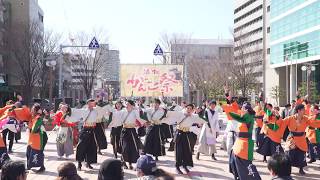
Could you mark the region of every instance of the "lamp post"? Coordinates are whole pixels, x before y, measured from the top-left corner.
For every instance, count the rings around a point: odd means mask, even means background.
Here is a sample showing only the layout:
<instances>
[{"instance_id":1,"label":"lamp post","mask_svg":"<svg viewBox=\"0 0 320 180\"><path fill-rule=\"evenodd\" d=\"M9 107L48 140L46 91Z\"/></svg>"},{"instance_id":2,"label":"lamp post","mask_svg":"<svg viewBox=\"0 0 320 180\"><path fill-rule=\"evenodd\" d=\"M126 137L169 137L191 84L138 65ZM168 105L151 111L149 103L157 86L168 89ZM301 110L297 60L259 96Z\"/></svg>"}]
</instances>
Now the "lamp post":
<instances>
[{"instance_id":1,"label":"lamp post","mask_svg":"<svg viewBox=\"0 0 320 180\"><path fill-rule=\"evenodd\" d=\"M46 66L50 67L49 68L49 101L52 102L52 87L53 75L53 71L55 70L56 62L57 64L56 60L52 59L47 59L46 62Z\"/></svg>"},{"instance_id":2,"label":"lamp post","mask_svg":"<svg viewBox=\"0 0 320 180\"><path fill-rule=\"evenodd\" d=\"M309 101L310 97L310 76L313 70L314 72L316 69L316 67L312 64L305 64L307 65L303 65L301 68L302 71L306 71L307 73L307 98Z\"/></svg>"},{"instance_id":3,"label":"lamp post","mask_svg":"<svg viewBox=\"0 0 320 180\"><path fill-rule=\"evenodd\" d=\"M203 81L204 85L203 89L204 99L207 99L207 91L206 93L207 87L206 89L207 81L205 80Z\"/></svg>"}]
</instances>

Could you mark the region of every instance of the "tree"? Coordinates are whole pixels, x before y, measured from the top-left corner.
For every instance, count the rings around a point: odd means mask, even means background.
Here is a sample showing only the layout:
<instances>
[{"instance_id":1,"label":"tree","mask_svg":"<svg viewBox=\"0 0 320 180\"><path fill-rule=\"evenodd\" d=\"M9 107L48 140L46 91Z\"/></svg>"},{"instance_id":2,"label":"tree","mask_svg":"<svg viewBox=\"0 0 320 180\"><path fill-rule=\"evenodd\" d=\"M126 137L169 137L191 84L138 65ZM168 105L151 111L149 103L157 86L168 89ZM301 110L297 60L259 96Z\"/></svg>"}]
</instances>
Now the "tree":
<instances>
[{"instance_id":1,"label":"tree","mask_svg":"<svg viewBox=\"0 0 320 180\"><path fill-rule=\"evenodd\" d=\"M165 52L169 52L168 54L164 54L162 58L161 63L164 64L172 63L172 60L183 59L187 56L187 49L181 46L176 46L174 45L181 44L187 44L191 39L191 34L175 33L170 34L166 32L162 32L160 35L160 40L159 38L160 44L160 45ZM180 62L181 64L184 62Z\"/></svg>"},{"instance_id":2,"label":"tree","mask_svg":"<svg viewBox=\"0 0 320 180\"><path fill-rule=\"evenodd\" d=\"M91 95L92 90L97 78L97 75L102 71L103 67L104 60L102 50L103 52L103 47L100 47L100 49L90 50L92 49L84 48L72 48L72 51L77 57L73 65L73 72L76 76L79 82L78 83L83 89L87 98L89 98ZM92 39L92 37L96 37L99 41L99 39L103 42L105 39L103 35L105 34L102 34L93 36L88 34L84 32L83 32L76 35L74 40L74 44L81 45L87 45Z\"/></svg>"},{"instance_id":3,"label":"tree","mask_svg":"<svg viewBox=\"0 0 320 180\"><path fill-rule=\"evenodd\" d=\"M49 68L51 68L46 65L46 61L49 60L53 59L57 61L57 64L60 59L59 58L59 54L56 52L59 52L59 45L61 38L61 34L54 33L52 30L46 30L44 34L43 41L43 61L41 61L41 67L42 71L40 73L39 83L40 93L40 97L43 98L47 98L49 89L48 83L49 79L49 73L47 72L50 72ZM50 83L54 83L56 81L52 80L54 81Z\"/></svg>"},{"instance_id":4,"label":"tree","mask_svg":"<svg viewBox=\"0 0 320 180\"><path fill-rule=\"evenodd\" d=\"M212 95L215 97L219 95L223 95L223 89L221 88L225 83L225 72L223 72L221 67L222 63L221 63L220 59L216 58L206 60L202 59L191 59L188 64L189 74L189 80L190 84L194 86L194 88L198 90L202 90L202 92L204 96L204 98L207 98Z\"/></svg>"},{"instance_id":5,"label":"tree","mask_svg":"<svg viewBox=\"0 0 320 180\"><path fill-rule=\"evenodd\" d=\"M310 84L310 91L309 100L312 102L316 102L318 99L319 101L320 95L316 87L316 83L313 81L311 81ZM304 97L305 96L308 94L307 86L307 82L302 82L300 85L299 90L300 96Z\"/></svg>"},{"instance_id":6,"label":"tree","mask_svg":"<svg viewBox=\"0 0 320 180\"><path fill-rule=\"evenodd\" d=\"M12 78L13 84L21 88L24 98L25 102L29 103L33 96L34 91L36 86L40 86L38 84L42 69L43 57L43 49L44 45L43 36L43 28L38 24L34 22L28 24L18 24L14 25L10 31L8 45L11 53L10 56L12 60L10 63L10 68L9 72Z\"/></svg>"},{"instance_id":7,"label":"tree","mask_svg":"<svg viewBox=\"0 0 320 180\"><path fill-rule=\"evenodd\" d=\"M272 86L271 93L272 94L270 94L272 98L276 100L277 105L279 105L279 99L285 97L285 91L282 89L278 87L280 86L274 86L273 88Z\"/></svg>"},{"instance_id":8,"label":"tree","mask_svg":"<svg viewBox=\"0 0 320 180\"><path fill-rule=\"evenodd\" d=\"M204 97L205 98L213 97L215 98L223 94L223 90L221 87L225 84L227 79L224 77L228 77L230 73L228 73L229 69L224 68L228 67L233 58L233 48L226 48L227 52L220 51L217 55L213 57L209 57L205 54L200 51L195 52L197 57L195 57L193 52L194 50L192 45L190 35L178 33L169 34L167 33L161 33L160 46L166 51L170 52L170 58L164 58L164 63L168 62L180 64L184 64L187 75L187 85L189 85L189 89L200 90Z\"/></svg>"}]
</instances>

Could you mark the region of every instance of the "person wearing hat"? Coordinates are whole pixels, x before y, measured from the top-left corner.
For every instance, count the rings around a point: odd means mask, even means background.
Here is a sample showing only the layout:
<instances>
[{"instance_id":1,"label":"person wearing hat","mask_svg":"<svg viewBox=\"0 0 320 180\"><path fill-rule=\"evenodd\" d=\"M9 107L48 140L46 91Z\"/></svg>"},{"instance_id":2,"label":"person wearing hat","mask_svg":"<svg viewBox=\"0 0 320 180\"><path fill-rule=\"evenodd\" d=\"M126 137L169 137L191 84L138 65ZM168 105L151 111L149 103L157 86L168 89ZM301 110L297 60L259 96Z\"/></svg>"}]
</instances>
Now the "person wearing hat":
<instances>
[{"instance_id":1,"label":"person wearing hat","mask_svg":"<svg viewBox=\"0 0 320 180\"><path fill-rule=\"evenodd\" d=\"M216 102L217 101L213 100L209 102L209 108L206 109L204 113L204 118L207 122L202 127L201 133L200 133L198 150L197 154L197 158L199 161L200 153L202 153L207 155L211 155L211 156L213 160L217 160L214 154L215 152L216 154L216 138L219 133L220 128L218 123L219 117L218 112L215 111L216 106Z\"/></svg>"},{"instance_id":2,"label":"person wearing hat","mask_svg":"<svg viewBox=\"0 0 320 180\"><path fill-rule=\"evenodd\" d=\"M176 170L178 174L182 174L184 173L180 170L180 166L181 166L185 169L186 173L190 172L187 166L189 166L193 167L192 151L193 149L191 142L193 137L192 136L192 126L193 124L197 124L201 125L205 123L206 123L206 121L202 119L196 114L194 114L194 104L190 104L186 106L186 111L181 112L177 111L168 111L167 116L167 117L162 120L162 123L173 124L177 123L177 132L175 142L175 148L176 166Z\"/></svg>"},{"instance_id":3,"label":"person wearing hat","mask_svg":"<svg viewBox=\"0 0 320 180\"><path fill-rule=\"evenodd\" d=\"M242 107L242 115L231 112L229 114L234 120L239 122L238 133L237 135L238 137L235 142L232 149L229 161L230 168L230 172L234 175L234 179L247 180L262 180L255 166L252 164L253 156L254 143L252 139L252 135L254 124L255 112L249 103L244 103Z\"/></svg>"},{"instance_id":4,"label":"person wearing hat","mask_svg":"<svg viewBox=\"0 0 320 180\"><path fill-rule=\"evenodd\" d=\"M57 169L58 173L58 178L57 176L56 180L70 180L68 179L77 180L82 180L82 178L78 175L76 166L71 162L65 162L61 164L60 164Z\"/></svg>"},{"instance_id":5,"label":"person wearing hat","mask_svg":"<svg viewBox=\"0 0 320 180\"><path fill-rule=\"evenodd\" d=\"M157 178L162 177L168 180L173 180L174 178L173 176L161 169L157 168L156 161L149 155L141 155L137 161L136 168L138 178L136 179L153 179Z\"/></svg>"}]
</instances>

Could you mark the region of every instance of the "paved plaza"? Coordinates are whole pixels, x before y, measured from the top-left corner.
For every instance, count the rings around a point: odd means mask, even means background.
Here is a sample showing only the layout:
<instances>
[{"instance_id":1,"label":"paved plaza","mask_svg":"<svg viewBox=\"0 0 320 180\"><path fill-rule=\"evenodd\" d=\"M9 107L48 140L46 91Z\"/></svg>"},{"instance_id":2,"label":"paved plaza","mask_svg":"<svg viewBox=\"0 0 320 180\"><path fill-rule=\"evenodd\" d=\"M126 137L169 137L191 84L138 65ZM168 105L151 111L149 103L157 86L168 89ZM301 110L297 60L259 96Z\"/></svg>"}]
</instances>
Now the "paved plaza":
<instances>
[{"instance_id":1,"label":"paved plaza","mask_svg":"<svg viewBox=\"0 0 320 180\"><path fill-rule=\"evenodd\" d=\"M175 172L175 160L173 152L167 152L167 155L163 157L159 157L158 166L171 173L175 175L177 179L233 179L231 174L228 169L228 158L226 152L221 150L218 150L216 157L219 161L212 161L210 157L205 155L200 156L200 160L196 160L194 155L194 167L191 171L190 176L184 175L177 176ZM67 159L59 160L57 155L56 148L55 138L56 136L55 132L48 132L49 136L48 144L45 149L45 161L46 171L41 174L36 174L31 170L28 176L27 180L49 180L54 179L57 175L57 169L58 165L64 161L68 161ZM86 169L84 165L81 172L79 172L80 176L86 179L92 180L97 179L97 177L99 166L104 160L113 157L112 152L112 146L108 143L108 149L103 151L103 155L98 155L98 163L93 165L94 169L90 170ZM320 179L320 163L318 162L309 165L306 169L307 175L303 177L298 175L298 168L293 168L293 175L295 179L308 179L313 180ZM26 160L25 152L26 150L27 135L24 131L22 134L22 141L21 139L17 145L15 142L13 149L14 153L10 154L10 157L15 160ZM254 163L257 167L259 172L263 179L271 179L267 169L266 164L262 162L262 157L255 154L255 158ZM137 173L133 170L125 170L125 179L135 178ZM72 155L69 160L75 162L75 157L76 156ZM109 131L108 129L107 132L108 142L110 142ZM218 139L221 143L221 135ZM217 147L220 149L220 142Z\"/></svg>"}]
</instances>

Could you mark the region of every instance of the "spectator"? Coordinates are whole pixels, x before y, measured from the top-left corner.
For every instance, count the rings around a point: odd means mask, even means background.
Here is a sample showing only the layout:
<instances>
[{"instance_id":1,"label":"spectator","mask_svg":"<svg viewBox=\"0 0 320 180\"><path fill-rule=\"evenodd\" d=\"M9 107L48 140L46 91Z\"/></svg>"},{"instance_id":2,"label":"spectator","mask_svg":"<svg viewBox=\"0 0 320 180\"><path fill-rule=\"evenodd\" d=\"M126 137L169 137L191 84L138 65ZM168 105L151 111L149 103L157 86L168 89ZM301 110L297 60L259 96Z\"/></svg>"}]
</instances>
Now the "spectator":
<instances>
[{"instance_id":1,"label":"spectator","mask_svg":"<svg viewBox=\"0 0 320 180\"><path fill-rule=\"evenodd\" d=\"M9 161L5 163L2 168L1 179L2 180L26 180L28 172L27 173L26 168L24 162L20 161Z\"/></svg>"},{"instance_id":2,"label":"spectator","mask_svg":"<svg viewBox=\"0 0 320 180\"><path fill-rule=\"evenodd\" d=\"M161 169L157 168L156 163L156 161L149 155L142 155L137 161L136 167L138 179L144 178L145 179L161 179L170 180L174 180L174 177L168 173Z\"/></svg>"},{"instance_id":3,"label":"spectator","mask_svg":"<svg viewBox=\"0 0 320 180\"><path fill-rule=\"evenodd\" d=\"M279 154L276 154L272 155L268 161L268 165L267 166L269 170L271 175L273 176L272 179L273 180L292 180L291 173L291 165L288 156L283 153Z\"/></svg>"},{"instance_id":4,"label":"spectator","mask_svg":"<svg viewBox=\"0 0 320 180\"><path fill-rule=\"evenodd\" d=\"M122 168L122 164L120 160L114 159L108 159L104 161L103 162L100 167L98 175L98 180L123 180L124 178L124 173Z\"/></svg>"},{"instance_id":5,"label":"spectator","mask_svg":"<svg viewBox=\"0 0 320 180\"><path fill-rule=\"evenodd\" d=\"M75 165L71 162L65 162L61 164L60 164L57 169L58 173L58 175L57 180L82 180L82 179L77 173L77 169Z\"/></svg>"}]
</instances>

